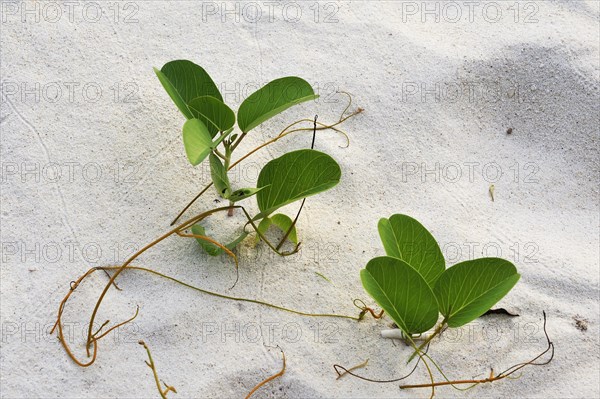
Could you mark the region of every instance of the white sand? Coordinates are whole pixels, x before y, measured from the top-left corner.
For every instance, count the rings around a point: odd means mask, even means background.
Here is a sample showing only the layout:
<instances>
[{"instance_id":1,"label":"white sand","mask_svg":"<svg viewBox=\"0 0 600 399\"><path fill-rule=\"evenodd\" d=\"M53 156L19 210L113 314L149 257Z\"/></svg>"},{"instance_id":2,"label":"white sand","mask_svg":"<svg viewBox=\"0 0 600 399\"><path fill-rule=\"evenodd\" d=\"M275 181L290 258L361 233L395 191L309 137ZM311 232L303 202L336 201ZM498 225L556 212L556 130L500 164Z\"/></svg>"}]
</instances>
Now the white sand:
<instances>
[{"instance_id":1,"label":"white sand","mask_svg":"<svg viewBox=\"0 0 600 399\"><path fill-rule=\"evenodd\" d=\"M6 398L157 397L139 338L150 344L161 378L178 389L178 397L243 397L255 384L280 369L280 352L265 345L282 347L289 361L286 375L265 387L257 397L427 397L428 391L399 391L397 384L372 384L349 378L336 381L332 364L353 365L371 359L363 374L381 379L402 375L409 349L379 336L391 320L360 322L299 317L264 307L221 300L136 272L121 278L122 292L111 291L97 321L126 319L139 303L141 311L134 324L103 340L97 362L88 369L78 368L48 331L70 282L92 266L113 263L166 231L171 217L210 179L205 170L188 165L179 136L183 120L151 71L172 59L186 58L203 65L221 86L227 101L234 108L258 85L285 75L301 75L321 91L321 101L297 107L261 126L244 142L244 150L257 145L297 118L319 115L321 121L334 121L347 104L332 92L346 89L367 112L344 125L353 140L349 149L335 132L318 136L317 148L334 156L343 168L343 181L334 190L308 200L298 225L304 248L299 256L285 259L270 256L263 246L258 257L247 242L241 250L240 283L228 292L235 274L228 259L207 259L192 240L170 239L143 257L142 263L197 285L229 294L262 299L306 311L355 314L352 298L368 299L359 281L359 271L372 256L383 254L376 228L378 218L404 212L422 221L441 243L449 264L474 257L499 255L515 262L523 278L500 305L520 308L520 318L492 317L479 320L435 343L431 353L452 378L479 377L535 356L545 345L541 328L542 309L549 313L549 332L556 346L555 360L548 366L526 369L521 379L481 386L464 393L440 387L440 397L505 397L575 398L599 397L599 278L598 159L599 3L594 1L477 2L471 19L467 2L438 3L440 22L422 12L423 2L309 2L287 6L260 2L221 17L222 3L140 1L90 5L75 3L71 20L64 2L2 3L1 34L2 221L1 312L1 395ZM84 356L82 342L92 304L107 278L97 274L78 290L65 315L78 355ZM240 172L237 185L252 185L259 167L275 155L310 144L308 135L279 143L256 155ZM193 208L198 212L213 206L213 191ZM573 317L587 319L588 331L577 330ZM409 381L426 382L426 373L421 368ZM443 90L438 100L433 92L422 97L423 88ZM495 203L487 194L491 183L495 184ZM257 8L263 13L259 21L253 22ZM104 15L93 23L98 6ZM134 101L122 102L134 90ZM294 22L297 6L303 14ZM464 92L452 97L457 86Z\"/></svg>"}]
</instances>

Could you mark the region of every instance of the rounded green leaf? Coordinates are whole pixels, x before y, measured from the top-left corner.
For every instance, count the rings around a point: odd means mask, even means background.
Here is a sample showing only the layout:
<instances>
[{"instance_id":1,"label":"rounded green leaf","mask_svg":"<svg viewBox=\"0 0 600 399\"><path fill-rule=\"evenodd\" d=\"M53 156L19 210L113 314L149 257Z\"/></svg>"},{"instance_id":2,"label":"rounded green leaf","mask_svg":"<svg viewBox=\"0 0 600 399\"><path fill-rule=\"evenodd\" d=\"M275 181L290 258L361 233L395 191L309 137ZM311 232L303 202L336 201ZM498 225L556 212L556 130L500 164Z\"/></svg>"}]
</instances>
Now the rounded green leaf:
<instances>
[{"instance_id":1,"label":"rounded green leaf","mask_svg":"<svg viewBox=\"0 0 600 399\"><path fill-rule=\"evenodd\" d=\"M255 220L265 217L280 207L326 190L338 184L341 177L341 169L335 160L327 154L311 149L304 149L287 153L267 163L260 172L257 183L257 187L265 187L257 195L257 200L260 211Z\"/></svg>"},{"instance_id":2,"label":"rounded green leaf","mask_svg":"<svg viewBox=\"0 0 600 399\"><path fill-rule=\"evenodd\" d=\"M361 279L363 286L367 292L385 311L406 335L425 332L436 324L438 317L438 307L435 296L427 283L420 274L407 263L399 259L385 256L375 258L369 261L365 269L361 270Z\"/></svg>"},{"instance_id":3,"label":"rounded green leaf","mask_svg":"<svg viewBox=\"0 0 600 399\"><path fill-rule=\"evenodd\" d=\"M201 96L193 99L187 104L194 118L200 119L207 126L212 137L214 137L218 131L224 132L232 128L235 123L235 114L229 107L217 98L210 96Z\"/></svg>"},{"instance_id":4,"label":"rounded green leaf","mask_svg":"<svg viewBox=\"0 0 600 399\"><path fill-rule=\"evenodd\" d=\"M185 116L189 119L194 117L188 106L189 102L197 97L209 95L223 102L223 98L214 82L205 70L201 67L188 60L177 60L166 63L160 70L153 68L163 86L176 105Z\"/></svg>"},{"instance_id":5,"label":"rounded green leaf","mask_svg":"<svg viewBox=\"0 0 600 399\"><path fill-rule=\"evenodd\" d=\"M294 105L317 98L312 88L309 83L302 79L297 77L286 77L274 80L252 94L242 103L238 111L238 127L245 133L269 119Z\"/></svg>"},{"instance_id":6,"label":"rounded green leaf","mask_svg":"<svg viewBox=\"0 0 600 399\"><path fill-rule=\"evenodd\" d=\"M387 219L383 218L379 221L378 228L381 239L387 255L393 257L403 260L410 265L421 274L427 283L433 288L436 281L445 269L445 260L437 242L428 230L416 220L406 215L396 214Z\"/></svg>"},{"instance_id":7,"label":"rounded green leaf","mask_svg":"<svg viewBox=\"0 0 600 399\"><path fill-rule=\"evenodd\" d=\"M498 258L483 258L459 263L446 270L439 278L434 289L440 309L450 327L459 327L479 317L506 295L518 281L520 277L515 267L511 262Z\"/></svg>"},{"instance_id":8,"label":"rounded green leaf","mask_svg":"<svg viewBox=\"0 0 600 399\"><path fill-rule=\"evenodd\" d=\"M211 148L213 144L211 136L205 124L201 121L197 119L190 119L183 125L183 140L186 153L188 159L193 166L197 165L205 159L211 152Z\"/></svg>"}]
</instances>

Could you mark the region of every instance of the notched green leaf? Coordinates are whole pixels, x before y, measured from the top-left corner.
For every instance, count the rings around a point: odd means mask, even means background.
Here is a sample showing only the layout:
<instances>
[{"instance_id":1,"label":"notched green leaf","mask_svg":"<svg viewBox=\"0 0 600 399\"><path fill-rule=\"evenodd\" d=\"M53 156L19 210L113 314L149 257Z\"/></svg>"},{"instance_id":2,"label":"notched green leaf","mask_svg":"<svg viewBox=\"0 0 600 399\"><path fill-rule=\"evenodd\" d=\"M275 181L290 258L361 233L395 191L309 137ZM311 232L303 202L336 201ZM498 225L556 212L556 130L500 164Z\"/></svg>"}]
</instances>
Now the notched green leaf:
<instances>
[{"instance_id":1,"label":"notched green leaf","mask_svg":"<svg viewBox=\"0 0 600 399\"><path fill-rule=\"evenodd\" d=\"M238 125L241 130L246 133L270 118L297 104L318 98L314 91L308 82L298 77L286 77L274 80L252 94L242 103L238 111Z\"/></svg>"},{"instance_id":2,"label":"notched green leaf","mask_svg":"<svg viewBox=\"0 0 600 399\"><path fill-rule=\"evenodd\" d=\"M425 332L436 324L438 317L438 305L434 293L420 274L406 262L397 258L385 256L375 258L369 261L365 269L361 270L361 279L363 286L367 292L385 311L403 331L407 335Z\"/></svg>"},{"instance_id":3,"label":"notched green leaf","mask_svg":"<svg viewBox=\"0 0 600 399\"><path fill-rule=\"evenodd\" d=\"M481 316L508 293L520 278L515 266L511 262L498 258L482 258L456 264L445 271L438 280L434 289L440 309L450 327L459 327Z\"/></svg>"},{"instance_id":4,"label":"notched green leaf","mask_svg":"<svg viewBox=\"0 0 600 399\"><path fill-rule=\"evenodd\" d=\"M264 189L257 193L257 202L261 212L253 220L257 220L267 216L279 208L293 202L329 189L338 184L341 177L341 169L335 160L327 154L312 149L305 149L290 152L267 163L261 171L258 178L257 187L264 187Z\"/></svg>"},{"instance_id":5,"label":"notched green leaf","mask_svg":"<svg viewBox=\"0 0 600 399\"><path fill-rule=\"evenodd\" d=\"M378 228L381 239L387 255L393 257L403 260L409 264L422 275L429 285L433 288L436 281L445 269L445 261L442 253L436 240L424 226L416 220L406 215L396 214L387 219L383 218L379 221Z\"/></svg>"}]
</instances>

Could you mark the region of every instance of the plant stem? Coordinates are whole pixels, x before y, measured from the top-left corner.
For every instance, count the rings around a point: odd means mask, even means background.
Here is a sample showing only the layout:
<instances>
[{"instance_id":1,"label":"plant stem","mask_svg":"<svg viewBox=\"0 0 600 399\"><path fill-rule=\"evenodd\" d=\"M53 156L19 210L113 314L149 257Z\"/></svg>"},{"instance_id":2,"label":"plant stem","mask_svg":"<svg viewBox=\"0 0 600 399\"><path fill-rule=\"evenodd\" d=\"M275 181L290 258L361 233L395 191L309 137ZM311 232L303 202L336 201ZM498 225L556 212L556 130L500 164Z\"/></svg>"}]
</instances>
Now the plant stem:
<instances>
[{"instance_id":1,"label":"plant stem","mask_svg":"<svg viewBox=\"0 0 600 399\"><path fill-rule=\"evenodd\" d=\"M174 387L170 386L163 382L165 385L165 389L163 390L160 384L159 378L156 369L150 350L144 341L139 341L139 344L143 346L147 353L149 359L146 363L152 371L155 381L157 388L162 399L167 399L167 393L170 391L177 393L176 389Z\"/></svg>"},{"instance_id":2,"label":"plant stem","mask_svg":"<svg viewBox=\"0 0 600 399\"><path fill-rule=\"evenodd\" d=\"M224 165L224 169L226 173L230 170L231 157L234 147L230 144L225 146L226 154L225 152ZM229 200L229 205L230 207L227 213L228 217L230 217L234 215L234 209L236 208L233 208L234 203L230 201ZM230 187L230 192L233 191Z\"/></svg>"},{"instance_id":3,"label":"plant stem","mask_svg":"<svg viewBox=\"0 0 600 399\"><path fill-rule=\"evenodd\" d=\"M283 376L285 372L286 368L286 361L285 354L282 349L281 354L282 352L283 364L282 369L278 373L267 378L254 387L245 398L246 399L250 399L253 394L257 391L263 386L277 378Z\"/></svg>"},{"instance_id":4,"label":"plant stem","mask_svg":"<svg viewBox=\"0 0 600 399\"><path fill-rule=\"evenodd\" d=\"M433 338L437 336L445 329L446 325L446 319L444 319L437 327L434 331L417 349L410 357L407 362L408 363L420 352L433 340Z\"/></svg>"},{"instance_id":5,"label":"plant stem","mask_svg":"<svg viewBox=\"0 0 600 399\"><path fill-rule=\"evenodd\" d=\"M233 143L232 148L232 153L235 150L240 143L245 137L247 133L242 133L242 135L237 139L235 143Z\"/></svg>"},{"instance_id":6,"label":"plant stem","mask_svg":"<svg viewBox=\"0 0 600 399\"><path fill-rule=\"evenodd\" d=\"M432 371L427 362L425 359L426 354L423 354L421 348L424 346L417 347L411 337L409 337L409 341L411 345L415 350L415 354L418 354L420 359L422 361L426 368L431 382L431 392L430 399L434 399L433 398L435 394L435 390L434 385L435 383Z\"/></svg>"},{"instance_id":7,"label":"plant stem","mask_svg":"<svg viewBox=\"0 0 600 399\"><path fill-rule=\"evenodd\" d=\"M127 266L125 270L137 270L153 274L199 292L209 295L224 299L251 303L260 305L298 315L312 317L325 317L346 319L360 321L358 317L348 315L321 313L312 313L304 312L276 305L263 301L255 299L236 297L226 295L211 291L205 290L184 282L175 278L156 271L151 269L135 266ZM120 266L108 266L106 267L98 267L99 270L119 270Z\"/></svg>"},{"instance_id":8,"label":"plant stem","mask_svg":"<svg viewBox=\"0 0 600 399\"><path fill-rule=\"evenodd\" d=\"M214 151L214 153L222 159L224 160L226 159L224 154L223 154L216 148L212 151Z\"/></svg>"}]
</instances>

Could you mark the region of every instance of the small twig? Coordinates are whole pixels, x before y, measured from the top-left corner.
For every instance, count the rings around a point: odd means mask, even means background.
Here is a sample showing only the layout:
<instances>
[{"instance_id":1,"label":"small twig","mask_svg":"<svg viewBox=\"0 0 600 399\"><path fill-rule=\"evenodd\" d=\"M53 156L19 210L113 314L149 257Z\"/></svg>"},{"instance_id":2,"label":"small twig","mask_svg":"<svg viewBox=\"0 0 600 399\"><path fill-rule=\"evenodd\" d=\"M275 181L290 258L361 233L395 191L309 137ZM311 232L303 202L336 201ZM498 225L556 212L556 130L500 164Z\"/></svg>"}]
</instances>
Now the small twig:
<instances>
[{"instance_id":1,"label":"small twig","mask_svg":"<svg viewBox=\"0 0 600 399\"><path fill-rule=\"evenodd\" d=\"M109 329L99 336L97 337L93 337L95 341L97 341L102 338L108 334L112 331L132 321L138 316L139 312L139 305L136 305L136 311L134 315L130 318L122 322L117 324ZM98 330L96 334L103 328L101 326L100 330Z\"/></svg>"},{"instance_id":2,"label":"small twig","mask_svg":"<svg viewBox=\"0 0 600 399\"><path fill-rule=\"evenodd\" d=\"M113 281L113 285L117 290L122 291L122 289L117 285L115 281ZM104 272L110 280L111 276L105 269Z\"/></svg>"},{"instance_id":3,"label":"small twig","mask_svg":"<svg viewBox=\"0 0 600 399\"><path fill-rule=\"evenodd\" d=\"M422 359L419 358L412 370L407 374L401 377L393 379L387 380L378 380L365 377L356 374L352 371L360 366L362 367L366 366L366 362L362 365L355 366L348 369L340 365L336 364L333 366L335 371L338 375L338 380L342 376L347 374L359 379L370 382L379 383L391 383L400 381L405 379L411 376L417 368ZM343 373L340 372L339 369L343 370ZM427 346L426 351L430 348Z\"/></svg>"},{"instance_id":4,"label":"small twig","mask_svg":"<svg viewBox=\"0 0 600 399\"><path fill-rule=\"evenodd\" d=\"M338 377L335 379L337 380L341 378L350 372L360 368L363 368L367 366L369 359L366 359L365 361L348 369L341 373L334 367L334 368L338 374Z\"/></svg>"},{"instance_id":5,"label":"small twig","mask_svg":"<svg viewBox=\"0 0 600 399\"><path fill-rule=\"evenodd\" d=\"M282 355L283 363L281 371L276 374L269 377L264 380L255 386L249 393L245 398L245 399L249 399L253 394L261 388L261 387L277 378L278 378L284 375L286 368L286 362L285 353L280 348Z\"/></svg>"},{"instance_id":6,"label":"small twig","mask_svg":"<svg viewBox=\"0 0 600 399\"><path fill-rule=\"evenodd\" d=\"M367 306L366 305L361 299L354 299L353 302L354 306L361 310L360 314L359 315L359 320L362 320L365 314L368 312L371 314L374 319L380 319L382 318L384 314L384 310L382 309L380 313L376 314L374 310Z\"/></svg>"},{"instance_id":7,"label":"small twig","mask_svg":"<svg viewBox=\"0 0 600 399\"><path fill-rule=\"evenodd\" d=\"M202 196L213 184L211 181L207 186L206 186L189 202L175 218L170 224L170 226L173 226L181 217L193 204L196 200Z\"/></svg>"},{"instance_id":8,"label":"small twig","mask_svg":"<svg viewBox=\"0 0 600 399\"><path fill-rule=\"evenodd\" d=\"M150 351L148 347L144 341L139 341L139 344L143 346L146 350L148 355L149 361L144 362L149 366L153 373L157 388L159 392L162 399L167 399L167 394L171 391L177 393L176 389L174 387L167 385L164 381L162 382L165 386L164 390L162 389L156 368Z\"/></svg>"},{"instance_id":9,"label":"small twig","mask_svg":"<svg viewBox=\"0 0 600 399\"><path fill-rule=\"evenodd\" d=\"M327 277L323 274L318 272L315 272L315 274L325 280L330 283L332 283L332 281Z\"/></svg>"}]
</instances>

